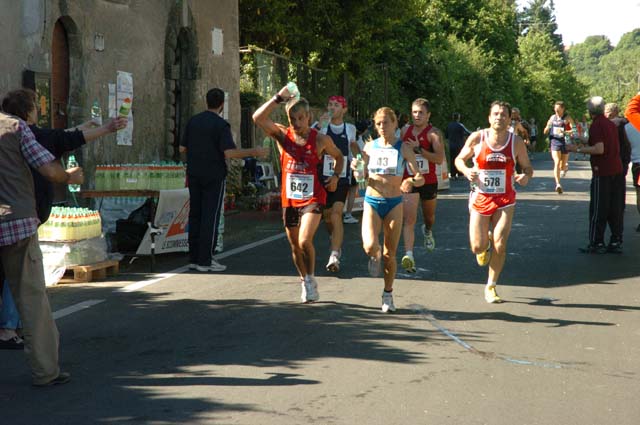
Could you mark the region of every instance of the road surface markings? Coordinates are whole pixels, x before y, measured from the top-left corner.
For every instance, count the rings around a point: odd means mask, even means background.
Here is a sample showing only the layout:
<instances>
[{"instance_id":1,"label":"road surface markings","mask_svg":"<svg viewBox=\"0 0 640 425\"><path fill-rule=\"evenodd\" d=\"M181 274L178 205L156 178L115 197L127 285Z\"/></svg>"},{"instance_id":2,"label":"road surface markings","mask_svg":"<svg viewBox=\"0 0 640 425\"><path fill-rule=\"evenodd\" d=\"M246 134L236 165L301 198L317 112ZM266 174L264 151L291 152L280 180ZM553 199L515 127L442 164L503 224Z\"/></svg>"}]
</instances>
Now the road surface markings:
<instances>
[{"instance_id":1,"label":"road surface markings","mask_svg":"<svg viewBox=\"0 0 640 425\"><path fill-rule=\"evenodd\" d=\"M499 359L514 364L532 366L537 366L546 368L559 369L563 368L563 365L546 362L541 362L517 359L506 356L488 352L480 351L447 329L438 322L430 311L422 306L413 304L408 307L417 313L439 331L470 352L481 356L488 359Z\"/></svg>"},{"instance_id":2,"label":"road surface markings","mask_svg":"<svg viewBox=\"0 0 640 425\"><path fill-rule=\"evenodd\" d=\"M53 313L54 321L58 319L89 308L93 306L101 303L105 301L103 298L99 300L87 300L70 306L57 311Z\"/></svg>"},{"instance_id":3,"label":"road surface markings","mask_svg":"<svg viewBox=\"0 0 640 425\"><path fill-rule=\"evenodd\" d=\"M113 291L119 293L127 293L136 291L145 287L175 276L188 270L188 266L183 266L167 272L156 274L153 278L134 283ZM253 242L214 256L216 260L222 259L240 253L285 237L286 233L282 233L257 241ZM91 307L97 304L104 302L106 300L88 300L83 302L64 308L53 313L54 319L64 317Z\"/></svg>"}]
</instances>

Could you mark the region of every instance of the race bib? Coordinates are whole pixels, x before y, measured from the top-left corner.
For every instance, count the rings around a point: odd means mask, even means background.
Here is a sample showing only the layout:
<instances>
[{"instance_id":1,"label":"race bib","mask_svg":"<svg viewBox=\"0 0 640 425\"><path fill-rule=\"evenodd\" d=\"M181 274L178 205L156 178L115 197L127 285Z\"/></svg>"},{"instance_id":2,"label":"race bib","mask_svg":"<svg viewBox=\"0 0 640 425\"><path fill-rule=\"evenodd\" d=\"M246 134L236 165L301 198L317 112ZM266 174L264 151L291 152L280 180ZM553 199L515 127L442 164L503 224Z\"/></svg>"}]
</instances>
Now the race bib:
<instances>
[{"instance_id":1,"label":"race bib","mask_svg":"<svg viewBox=\"0 0 640 425\"><path fill-rule=\"evenodd\" d=\"M302 174L287 174L286 185L286 198L294 200L305 200L313 198L314 175Z\"/></svg>"},{"instance_id":2,"label":"race bib","mask_svg":"<svg viewBox=\"0 0 640 425\"><path fill-rule=\"evenodd\" d=\"M398 153L396 149L372 149L369 154L370 154L368 166L369 173L381 175L396 175L397 171Z\"/></svg>"},{"instance_id":3,"label":"race bib","mask_svg":"<svg viewBox=\"0 0 640 425\"><path fill-rule=\"evenodd\" d=\"M416 163L417 163L420 174L428 174L429 172L429 162L426 158L419 154L416 154ZM407 162L407 170L411 175L411 171L409 167L409 164Z\"/></svg>"},{"instance_id":4,"label":"race bib","mask_svg":"<svg viewBox=\"0 0 640 425\"><path fill-rule=\"evenodd\" d=\"M324 155L323 170L323 176L327 177L331 177L334 173L334 168L335 162L334 158L329 155ZM343 168L339 176L341 178L346 178L347 174L347 158L345 157L343 164Z\"/></svg>"},{"instance_id":5,"label":"race bib","mask_svg":"<svg viewBox=\"0 0 640 425\"><path fill-rule=\"evenodd\" d=\"M552 132L553 130L553 136L560 137L564 137L564 128L554 126Z\"/></svg>"},{"instance_id":6,"label":"race bib","mask_svg":"<svg viewBox=\"0 0 640 425\"><path fill-rule=\"evenodd\" d=\"M506 170L479 170L479 176L478 178L479 182L477 188L481 193L490 194L504 194L506 190Z\"/></svg>"}]
</instances>

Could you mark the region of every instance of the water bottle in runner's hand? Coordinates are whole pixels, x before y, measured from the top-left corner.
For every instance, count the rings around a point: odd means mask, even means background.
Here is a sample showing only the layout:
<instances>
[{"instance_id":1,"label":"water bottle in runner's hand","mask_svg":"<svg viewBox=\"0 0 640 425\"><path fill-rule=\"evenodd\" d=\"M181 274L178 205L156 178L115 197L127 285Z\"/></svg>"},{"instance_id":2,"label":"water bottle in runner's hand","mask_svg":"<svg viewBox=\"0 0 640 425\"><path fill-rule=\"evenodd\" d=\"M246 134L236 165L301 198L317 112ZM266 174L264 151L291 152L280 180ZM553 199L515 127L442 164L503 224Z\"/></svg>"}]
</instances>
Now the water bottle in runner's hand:
<instances>
[{"instance_id":1,"label":"water bottle in runner's hand","mask_svg":"<svg viewBox=\"0 0 640 425\"><path fill-rule=\"evenodd\" d=\"M289 92L291 98L295 98L297 100L301 99L300 98L300 92L296 83L289 81L286 86Z\"/></svg>"}]
</instances>

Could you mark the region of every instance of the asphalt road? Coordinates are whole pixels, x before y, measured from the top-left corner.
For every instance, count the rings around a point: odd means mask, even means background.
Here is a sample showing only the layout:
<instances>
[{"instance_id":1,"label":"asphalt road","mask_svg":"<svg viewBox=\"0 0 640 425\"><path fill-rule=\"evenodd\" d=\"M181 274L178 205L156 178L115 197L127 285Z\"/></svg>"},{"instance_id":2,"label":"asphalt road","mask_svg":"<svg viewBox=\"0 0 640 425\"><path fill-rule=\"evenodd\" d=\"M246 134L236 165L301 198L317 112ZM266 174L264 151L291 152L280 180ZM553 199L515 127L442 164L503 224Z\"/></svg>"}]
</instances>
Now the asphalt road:
<instances>
[{"instance_id":1,"label":"asphalt road","mask_svg":"<svg viewBox=\"0 0 640 425\"><path fill-rule=\"evenodd\" d=\"M49 292L61 334L62 368L72 373L72 382L64 386L41 389L32 388L23 352L0 351L0 424L484 424L511 425L636 424L640 421L639 390L640 327L639 264L640 234L634 231L640 221L632 192L627 201L624 254L583 255L576 250L587 243L588 190L590 174L587 161L572 161L563 196L555 194L547 153L535 158L536 176L530 187L520 190L506 267L499 283L499 294L508 302L488 306L482 298L487 269L479 268L468 248L467 184L453 181L451 191L440 194L435 233L437 248L432 254L417 246L418 274L398 274L394 294L398 311L390 316L380 313L381 278L369 278L357 225L347 225L342 271L334 277L323 270L328 254L327 234L322 227L316 238L321 301L312 305L299 304L300 288L277 214L243 213L227 217L225 274L186 273L175 269L186 264L185 255L163 256L158 267L167 274L149 274L145 258L124 266L122 275L99 284L54 287ZM274 236L267 242L246 250L246 245Z\"/></svg>"}]
</instances>

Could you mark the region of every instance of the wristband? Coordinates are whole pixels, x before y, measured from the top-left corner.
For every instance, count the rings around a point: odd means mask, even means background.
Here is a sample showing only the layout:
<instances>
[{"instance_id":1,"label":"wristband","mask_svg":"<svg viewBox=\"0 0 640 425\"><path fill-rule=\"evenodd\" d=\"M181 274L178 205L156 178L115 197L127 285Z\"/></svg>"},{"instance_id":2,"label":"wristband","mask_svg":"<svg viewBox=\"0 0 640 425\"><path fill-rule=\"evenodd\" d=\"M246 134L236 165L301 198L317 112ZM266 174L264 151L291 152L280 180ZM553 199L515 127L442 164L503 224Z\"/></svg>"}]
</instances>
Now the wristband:
<instances>
[{"instance_id":1,"label":"wristband","mask_svg":"<svg viewBox=\"0 0 640 425\"><path fill-rule=\"evenodd\" d=\"M286 100L278 93L277 93L273 96L272 100L276 103L279 104L284 102Z\"/></svg>"}]
</instances>

